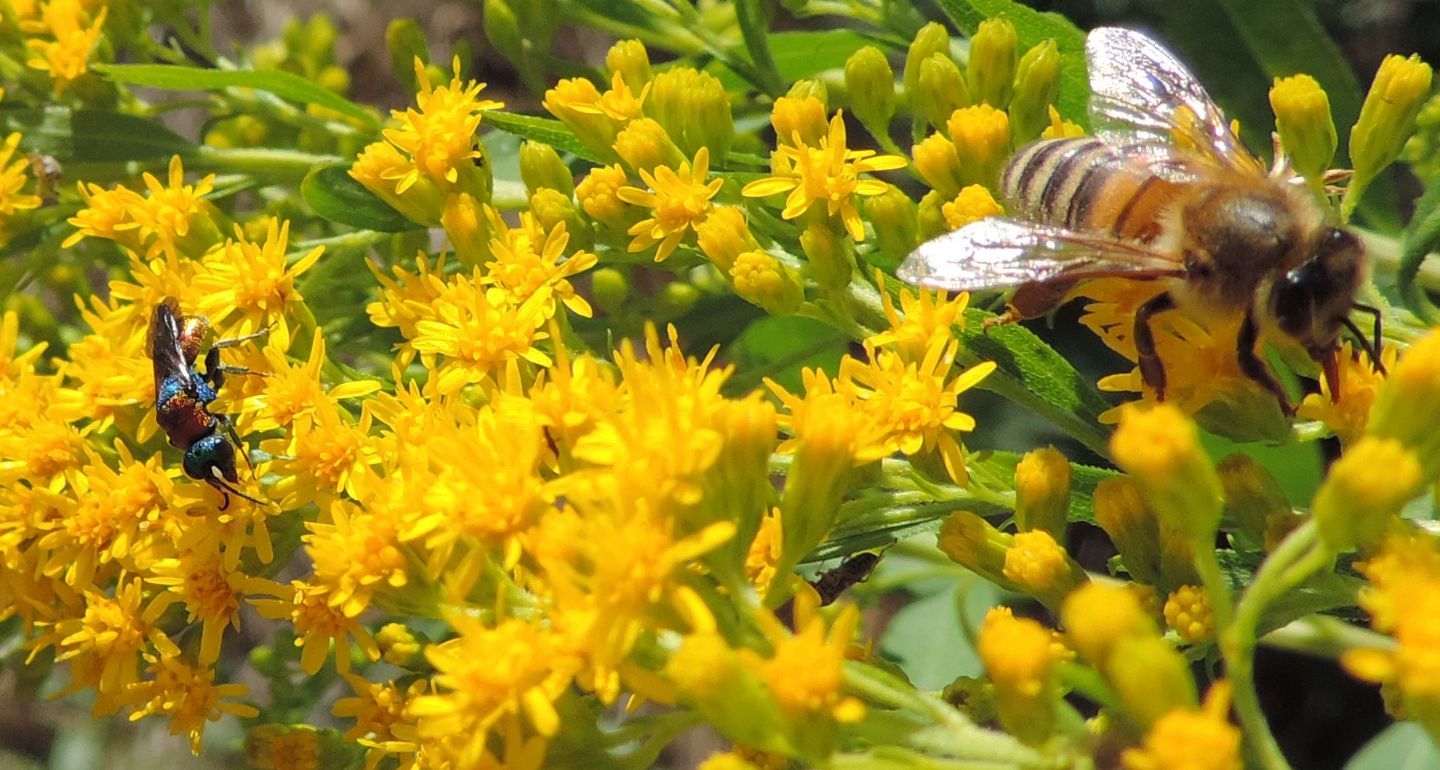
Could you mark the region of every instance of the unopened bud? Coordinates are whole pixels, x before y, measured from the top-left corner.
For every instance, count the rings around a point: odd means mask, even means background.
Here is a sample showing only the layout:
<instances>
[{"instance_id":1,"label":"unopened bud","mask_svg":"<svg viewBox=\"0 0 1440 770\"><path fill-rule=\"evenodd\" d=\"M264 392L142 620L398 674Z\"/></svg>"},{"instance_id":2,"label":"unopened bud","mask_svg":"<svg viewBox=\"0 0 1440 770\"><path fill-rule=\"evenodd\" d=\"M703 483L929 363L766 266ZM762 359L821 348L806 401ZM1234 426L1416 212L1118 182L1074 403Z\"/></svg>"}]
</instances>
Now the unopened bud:
<instances>
[{"instance_id":1,"label":"unopened bud","mask_svg":"<svg viewBox=\"0 0 1440 770\"><path fill-rule=\"evenodd\" d=\"M547 188L557 190L568 196L574 192L573 177L569 169L552 146L542 142L527 140L521 143L519 154L520 173L528 194L533 195L539 188Z\"/></svg>"},{"instance_id":2,"label":"unopened bud","mask_svg":"<svg viewBox=\"0 0 1440 770\"><path fill-rule=\"evenodd\" d=\"M860 48L848 58L844 68L844 75L852 113L876 136L887 136L889 123L894 113L895 103L894 74L886 57L877 47L868 45Z\"/></svg>"},{"instance_id":3,"label":"unopened bud","mask_svg":"<svg viewBox=\"0 0 1440 770\"><path fill-rule=\"evenodd\" d=\"M1276 125L1282 146L1289 156L1294 169L1309 180L1321 181L1333 157L1338 142L1327 94L1312 76L1300 74L1294 76L1276 79L1269 93L1269 100L1276 118Z\"/></svg>"},{"instance_id":4,"label":"unopened bud","mask_svg":"<svg viewBox=\"0 0 1440 770\"><path fill-rule=\"evenodd\" d=\"M916 203L897 187L890 185L884 193L866 198L863 205L866 219L870 222L874 230L877 248L891 263L891 267L900 263L919 243Z\"/></svg>"},{"instance_id":5,"label":"unopened bud","mask_svg":"<svg viewBox=\"0 0 1440 770\"><path fill-rule=\"evenodd\" d=\"M1035 139L1049 123L1048 111L1058 99L1061 61L1057 46L1052 38L1034 46L1021 57L1018 66L1013 95L1009 103L1008 114L1011 123L1013 140L1017 146Z\"/></svg>"},{"instance_id":6,"label":"unopened bud","mask_svg":"<svg viewBox=\"0 0 1440 770\"><path fill-rule=\"evenodd\" d=\"M967 69L968 91L975 104L987 104L998 109L1004 109L1010 102L1017 66L1018 39L1016 31L1012 23L1002 18L992 18L981 22L971 41L971 49Z\"/></svg>"},{"instance_id":7,"label":"unopened bud","mask_svg":"<svg viewBox=\"0 0 1440 770\"><path fill-rule=\"evenodd\" d=\"M815 222L806 227L800 237L801 246L809 262L811 277L826 291L842 291L850 282L855 266L853 245L849 240L837 237L836 233L822 222Z\"/></svg>"},{"instance_id":8,"label":"unopened bud","mask_svg":"<svg viewBox=\"0 0 1440 770\"><path fill-rule=\"evenodd\" d=\"M944 26L935 22L929 22L917 32L907 51L903 76L905 95L911 106L912 112L919 113L917 109L917 90L920 86L921 68L923 62L933 55L941 54L949 58L950 38Z\"/></svg>"},{"instance_id":9,"label":"unopened bud","mask_svg":"<svg viewBox=\"0 0 1440 770\"><path fill-rule=\"evenodd\" d=\"M920 63L919 81L912 103L919 114L930 124L938 128L944 128L951 114L957 109L970 105L970 98L963 74L953 60L946 54L936 53Z\"/></svg>"},{"instance_id":10,"label":"unopened bud","mask_svg":"<svg viewBox=\"0 0 1440 770\"><path fill-rule=\"evenodd\" d=\"M611 73L619 73L629 88L636 93L641 93L645 86L651 82L653 76L647 50L644 44L636 39L618 40L606 54L606 66Z\"/></svg>"}]
</instances>

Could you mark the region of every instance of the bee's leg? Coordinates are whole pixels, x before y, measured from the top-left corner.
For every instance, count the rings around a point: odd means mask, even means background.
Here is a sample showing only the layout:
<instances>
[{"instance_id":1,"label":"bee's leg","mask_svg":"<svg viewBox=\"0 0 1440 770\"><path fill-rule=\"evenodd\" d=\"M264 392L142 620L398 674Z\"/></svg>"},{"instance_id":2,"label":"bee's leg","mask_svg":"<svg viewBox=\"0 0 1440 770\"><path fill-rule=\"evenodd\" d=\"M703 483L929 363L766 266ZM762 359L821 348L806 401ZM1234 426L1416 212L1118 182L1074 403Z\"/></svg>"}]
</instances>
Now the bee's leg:
<instances>
[{"instance_id":1,"label":"bee's leg","mask_svg":"<svg viewBox=\"0 0 1440 770\"><path fill-rule=\"evenodd\" d=\"M1036 318L1047 314L1063 303L1069 291L1074 285L1074 281L1061 281L1057 282L1030 282L1022 284L1011 297L1004 312L992 318L987 318L982 325L983 330L1025 319Z\"/></svg>"},{"instance_id":2,"label":"bee's leg","mask_svg":"<svg viewBox=\"0 0 1440 770\"><path fill-rule=\"evenodd\" d=\"M1353 305L1353 309L1373 316L1374 320L1373 331L1373 343L1365 338L1347 317L1344 322L1356 336L1358 342L1371 359L1374 370L1382 374L1387 374L1380 357L1382 349L1382 317L1380 309L1373 306L1357 303Z\"/></svg>"},{"instance_id":3,"label":"bee's leg","mask_svg":"<svg viewBox=\"0 0 1440 770\"><path fill-rule=\"evenodd\" d=\"M1168 291L1157 295L1140 306L1135 314L1133 337L1137 352L1137 362L1143 382L1155 390L1157 402L1165 399L1166 377L1163 364L1156 350L1154 336L1150 324L1151 318L1159 313L1173 309L1176 305L1173 297Z\"/></svg>"},{"instance_id":4,"label":"bee's leg","mask_svg":"<svg viewBox=\"0 0 1440 770\"><path fill-rule=\"evenodd\" d=\"M1237 336L1237 359L1243 373L1248 377L1275 395L1282 410L1288 416L1294 416L1297 410L1290 402L1286 393L1267 365L1258 355L1256 350L1259 334L1259 329L1252 311L1247 311Z\"/></svg>"}]
</instances>

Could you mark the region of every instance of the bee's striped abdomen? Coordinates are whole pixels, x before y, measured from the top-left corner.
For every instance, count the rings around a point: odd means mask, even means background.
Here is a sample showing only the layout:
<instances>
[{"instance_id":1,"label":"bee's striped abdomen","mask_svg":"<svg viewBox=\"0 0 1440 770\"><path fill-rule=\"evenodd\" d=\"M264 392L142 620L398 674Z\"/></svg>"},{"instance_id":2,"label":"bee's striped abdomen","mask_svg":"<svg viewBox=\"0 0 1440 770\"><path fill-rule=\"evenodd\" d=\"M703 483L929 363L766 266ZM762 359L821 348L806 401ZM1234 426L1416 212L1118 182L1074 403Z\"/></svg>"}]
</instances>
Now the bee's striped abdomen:
<instances>
[{"instance_id":1,"label":"bee's striped abdomen","mask_svg":"<svg viewBox=\"0 0 1440 770\"><path fill-rule=\"evenodd\" d=\"M1021 148L1006 166L1001 178L1001 189L1009 213L1015 217L1083 232L1101 233L1128 240L1150 241L1160 232L1157 220L1163 207L1173 198L1176 186L1137 166L1118 149L1095 138L1083 137L1039 141Z\"/></svg>"}]
</instances>

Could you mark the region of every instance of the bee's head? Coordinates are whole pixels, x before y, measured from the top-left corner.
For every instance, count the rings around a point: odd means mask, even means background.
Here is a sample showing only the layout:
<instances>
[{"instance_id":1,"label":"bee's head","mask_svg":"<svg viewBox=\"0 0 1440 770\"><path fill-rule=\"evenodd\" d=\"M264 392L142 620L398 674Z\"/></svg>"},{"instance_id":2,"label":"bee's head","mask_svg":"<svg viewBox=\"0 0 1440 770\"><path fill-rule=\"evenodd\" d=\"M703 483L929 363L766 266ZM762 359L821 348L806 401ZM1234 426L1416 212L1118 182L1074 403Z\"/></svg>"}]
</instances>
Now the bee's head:
<instances>
[{"instance_id":1,"label":"bee's head","mask_svg":"<svg viewBox=\"0 0 1440 770\"><path fill-rule=\"evenodd\" d=\"M1281 330L1304 346L1313 358L1320 360L1332 350L1354 304L1356 294L1364 277L1364 248L1357 237L1343 228L1325 227L1312 239L1307 260L1278 279L1271 288L1269 299L1271 311Z\"/></svg>"}]
</instances>

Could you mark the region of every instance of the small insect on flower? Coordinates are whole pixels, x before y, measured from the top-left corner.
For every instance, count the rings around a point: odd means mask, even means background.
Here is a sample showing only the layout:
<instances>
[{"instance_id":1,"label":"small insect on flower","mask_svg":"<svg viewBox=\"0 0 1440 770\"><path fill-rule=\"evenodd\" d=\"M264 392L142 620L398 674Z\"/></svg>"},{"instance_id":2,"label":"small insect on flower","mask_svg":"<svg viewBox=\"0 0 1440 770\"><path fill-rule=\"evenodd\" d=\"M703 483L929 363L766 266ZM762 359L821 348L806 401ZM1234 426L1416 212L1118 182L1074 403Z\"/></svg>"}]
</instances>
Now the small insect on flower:
<instances>
[{"instance_id":1,"label":"small insect on flower","mask_svg":"<svg viewBox=\"0 0 1440 770\"><path fill-rule=\"evenodd\" d=\"M175 447L185 451L181 467L190 478L203 481L221 492L224 497L220 510L227 509L230 493L260 505L264 502L240 491L233 485L238 483L234 448L242 445L227 417L210 413L206 406L216 399L225 374L261 374L243 368L224 365L219 360L219 350L264 335L266 330L241 337L218 340L211 345L204 358L204 373L196 372L194 367L209 326L204 316L182 316L177 299L167 298L154 309L147 342L147 353L152 357L155 381L157 422Z\"/></svg>"},{"instance_id":2,"label":"small insect on flower","mask_svg":"<svg viewBox=\"0 0 1440 770\"><path fill-rule=\"evenodd\" d=\"M818 574L810 583L820 597L820 606L827 606L833 603L849 588L867 580L880 561L881 553L861 552L847 557L836 567Z\"/></svg>"},{"instance_id":3,"label":"small insect on flower","mask_svg":"<svg viewBox=\"0 0 1440 770\"><path fill-rule=\"evenodd\" d=\"M28 155L28 159L31 171L36 180L36 194L41 200L43 206L51 206L57 204L59 186L63 178L63 168L57 159L47 154L32 150Z\"/></svg>"},{"instance_id":4,"label":"small insect on flower","mask_svg":"<svg viewBox=\"0 0 1440 770\"><path fill-rule=\"evenodd\" d=\"M1360 239L1331 219L1319 202L1284 165L1273 173L1242 145L1228 121L1186 67L1155 41L1135 31L1103 27L1088 34L1086 52L1091 87L1090 116L1097 136L1036 141L1020 149L1004 169L999 183L1008 210L1019 218L985 218L923 244L896 270L909 283L953 291L1016 288L1002 322L1040 316L1062 303L1079 280L1104 277L1160 282L1161 291L1139 307L1132 326L1141 377L1164 401L1167 375L1156 349L1152 318L1173 308L1198 318L1242 317L1235 350L1242 373L1275 395L1288 415L1295 413L1282 387L1256 350L1262 330L1277 331L1301 345L1321 367L1336 399L1338 337L1347 328L1378 362L1379 329L1372 344L1349 317L1353 310L1379 316L1379 311L1354 301L1367 269Z\"/></svg>"}]
</instances>

